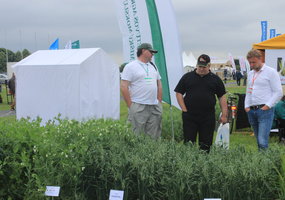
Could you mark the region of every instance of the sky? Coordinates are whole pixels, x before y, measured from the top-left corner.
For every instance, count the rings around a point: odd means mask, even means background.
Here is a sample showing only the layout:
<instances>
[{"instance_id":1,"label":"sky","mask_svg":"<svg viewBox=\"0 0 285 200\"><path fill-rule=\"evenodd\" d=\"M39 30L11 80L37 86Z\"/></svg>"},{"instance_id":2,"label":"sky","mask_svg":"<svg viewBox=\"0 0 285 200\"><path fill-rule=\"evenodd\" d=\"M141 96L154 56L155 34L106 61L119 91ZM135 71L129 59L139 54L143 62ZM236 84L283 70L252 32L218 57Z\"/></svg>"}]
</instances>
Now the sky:
<instances>
[{"instance_id":1,"label":"sky","mask_svg":"<svg viewBox=\"0 0 285 200\"><path fill-rule=\"evenodd\" d=\"M116 8L113 0L0 0L0 48L7 48L13 51L27 49L32 52L39 50L48 49L51 43L57 38L59 38L60 48L64 48L65 44L69 41L80 40L81 48L93 48L100 47L114 59L119 64L123 62L122 48L122 39L116 15ZM268 20L268 29L275 28L277 33L285 33L285 13L284 15L285 4L285 0L234 0L172 0L177 22L182 51L192 52L196 58L202 53L206 53L213 57L226 58L230 52L234 57L243 56L251 49L252 44L260 42L261 34L261 28L260 21L264 20Z\"/></svg>"}]
</instances>

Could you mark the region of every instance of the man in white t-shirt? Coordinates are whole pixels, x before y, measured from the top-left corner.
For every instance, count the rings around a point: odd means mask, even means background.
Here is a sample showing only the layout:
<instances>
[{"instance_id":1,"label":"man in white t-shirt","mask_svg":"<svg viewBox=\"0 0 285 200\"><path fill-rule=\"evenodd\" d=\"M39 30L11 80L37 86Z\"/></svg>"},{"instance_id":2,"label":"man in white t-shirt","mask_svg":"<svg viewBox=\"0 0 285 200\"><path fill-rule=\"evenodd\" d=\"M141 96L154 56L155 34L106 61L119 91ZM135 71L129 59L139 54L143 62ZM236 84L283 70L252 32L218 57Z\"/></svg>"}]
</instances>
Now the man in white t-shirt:
<instances>
[{"instance_id":1,"label":"man in white t-shirt","mask_svg":"<svg viewBox=\"0 0 285 200\"><path fill-rule=\"evenodd\" d=\"M276 70L264 64L264 58L262 54L259 50L254 49L248 52L247 56L250 66L252 70L248 74L248 80L245 101L245 110L247 113L249 121L254 130L254 133L256 137L259 150L267 149L268 145L270 130L273 122L274 112L274 107L277 102L281 99L282 95L282 88L280 78Z\"/></svg>"},{"instance_id":2,"label":"man in white t-shirt","mask_svg":"<svg viewBox=\"0 0 285 200\"><path fill-rule=\"evenodd\" d=\"M121 75L121 88L122 94L127 105L129 109L129 118L128 118L132 125L134 132L138 134L143 133L147 134L156 139L160 137L161 133L162 111L162 107L161 103L162 99L162 89L161 78L159 73L155 65L151 61L153 55L158 52L152 48L151 44L143 43L138 47L137 52L137 60L133 61L126 65Z\"/></svg>"}]
</instances>

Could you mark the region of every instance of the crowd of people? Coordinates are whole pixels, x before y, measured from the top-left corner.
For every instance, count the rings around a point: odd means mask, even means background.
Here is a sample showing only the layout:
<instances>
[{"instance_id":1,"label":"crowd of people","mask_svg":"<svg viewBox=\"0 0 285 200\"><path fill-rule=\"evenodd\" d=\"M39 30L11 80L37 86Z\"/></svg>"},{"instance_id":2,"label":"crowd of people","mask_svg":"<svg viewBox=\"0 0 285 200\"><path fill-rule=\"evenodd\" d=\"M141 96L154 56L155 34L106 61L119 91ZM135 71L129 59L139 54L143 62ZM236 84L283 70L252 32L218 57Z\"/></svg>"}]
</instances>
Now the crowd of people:
<instances>
[{"instance_id":1,"label":"crowd of people","mask_svg":"<svg viewBox=\"0 0 285 200\"><path fill-rule=\"evenodd\" d=\"M241 79L243 79L243 86L246 86L247 80L247 73L246 71L234 70L230 73L229 73L227 69L224 69L223 73L224 79L224 83L226 84L230 77L233 80L235 80L237 85L240 86L241 84Z\"/></svg>"},{"instance_id":2,"label":"crowd of people","mask_svg":"<svg viewBox=\"0 0 285 200\"><path fill-rule=\"evenodd\" d=\"M185 143L191 143L195 144L198 137L198 143L201 150L209 152L212 145L215 126L215 112L216 98L218 99L222 114L219 120L223 124L227 122L227 108L226 91L222 79L210 71L211 62L210 57L205 54L201 54L198 59L196 69L183 75L176 86L175 90L177 101L182 111L183 133ZM128 107L129 115L128 119L133 127L133 131L137 134L144 133L151 136L152 138L157 139L161 136L162 116L162 87L160 74L155 64L151 62L152 58L158 51L153 49L152 44L144 43L137 48L137 60L133 61L125 66L121 76L121 92ZM247 74L242 74L237 70L234 76L239 86L241 78L244 77L244 85L247 85L245 103L245 109L257 140L258 150L267 149L270 131L274 117L274 107L281 98L283 93L279 76L277 71L265 64L262 54L259 50L252 50L248 52L247 57L252 70ZM284 108L284 100L282 105L277 105Z\"/></svg>"}]
</instances>

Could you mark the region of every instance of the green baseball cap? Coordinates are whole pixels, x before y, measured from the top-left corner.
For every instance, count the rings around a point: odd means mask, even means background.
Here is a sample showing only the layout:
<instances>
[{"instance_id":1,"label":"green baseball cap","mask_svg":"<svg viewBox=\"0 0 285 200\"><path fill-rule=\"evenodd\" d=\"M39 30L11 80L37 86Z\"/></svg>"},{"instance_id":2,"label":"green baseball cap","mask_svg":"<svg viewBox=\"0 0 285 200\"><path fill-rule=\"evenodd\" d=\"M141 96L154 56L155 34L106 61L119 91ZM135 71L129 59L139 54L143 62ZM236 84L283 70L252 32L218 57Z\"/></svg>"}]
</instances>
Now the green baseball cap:
<instances>
[{"instance_id":1,"label":"green baseball cap","mask_svg":"<svg viewBox=\"0 0 285 200\"><path fill-rule=\"evenodd\" d=\"M143 44L139 45L137 49L140 50L140 49L144 49L148 50L153 53L157 53L158 51L153 49L152 45L148 43L141 43Z\"/></svg>"}]
</instances>

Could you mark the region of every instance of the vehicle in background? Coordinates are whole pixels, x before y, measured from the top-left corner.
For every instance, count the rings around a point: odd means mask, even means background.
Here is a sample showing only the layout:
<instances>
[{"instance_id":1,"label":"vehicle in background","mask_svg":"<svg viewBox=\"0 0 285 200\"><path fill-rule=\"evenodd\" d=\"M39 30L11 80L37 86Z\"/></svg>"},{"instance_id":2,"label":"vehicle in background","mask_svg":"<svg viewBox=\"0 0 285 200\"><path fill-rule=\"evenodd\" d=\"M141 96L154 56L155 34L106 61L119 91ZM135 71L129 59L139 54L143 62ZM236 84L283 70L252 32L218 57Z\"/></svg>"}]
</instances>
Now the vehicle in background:
<instances>
[{"instance_id":1,"label":"vehicle in background","mask_svg":"<svg viewBox=\"0 0 285 200\"><path fill-rule=\"evenodd\" d=\"M0 74L0 84L5 84L6 81L8 81L8 76L5 74Z\"/></svg>"}]
</instances>

